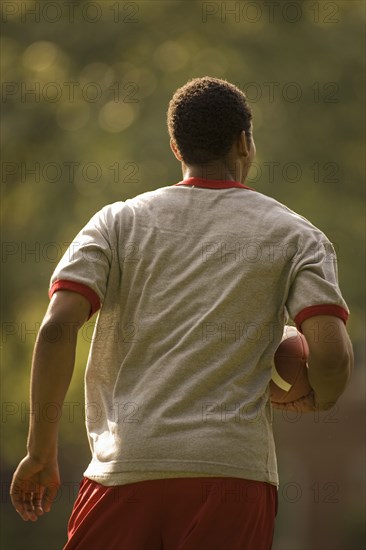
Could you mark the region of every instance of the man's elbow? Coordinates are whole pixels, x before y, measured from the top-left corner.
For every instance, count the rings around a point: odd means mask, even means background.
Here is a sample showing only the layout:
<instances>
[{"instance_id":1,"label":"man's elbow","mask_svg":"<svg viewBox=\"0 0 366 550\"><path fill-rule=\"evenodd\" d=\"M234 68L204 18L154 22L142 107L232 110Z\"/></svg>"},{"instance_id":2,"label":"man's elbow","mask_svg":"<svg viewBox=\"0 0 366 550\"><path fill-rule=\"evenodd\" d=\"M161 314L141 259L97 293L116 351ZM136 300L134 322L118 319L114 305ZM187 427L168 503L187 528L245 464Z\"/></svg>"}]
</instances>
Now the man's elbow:
<instances>
[{"instance_id":1,"label":"man's elbow","mask_svg":"<svg viewBox=\"0 0 366 550\"><path fill-rule=\"evenodd\" d=\"M319 350L315 353L310 352L309 359L309 368L316 368L324 377L328 377L331 379L335 377L343 377L348 379L351 373L353 366L353 352L346 347L338 347L334 349L329 349L319 352Z\"/></svg>"}]
</instances>

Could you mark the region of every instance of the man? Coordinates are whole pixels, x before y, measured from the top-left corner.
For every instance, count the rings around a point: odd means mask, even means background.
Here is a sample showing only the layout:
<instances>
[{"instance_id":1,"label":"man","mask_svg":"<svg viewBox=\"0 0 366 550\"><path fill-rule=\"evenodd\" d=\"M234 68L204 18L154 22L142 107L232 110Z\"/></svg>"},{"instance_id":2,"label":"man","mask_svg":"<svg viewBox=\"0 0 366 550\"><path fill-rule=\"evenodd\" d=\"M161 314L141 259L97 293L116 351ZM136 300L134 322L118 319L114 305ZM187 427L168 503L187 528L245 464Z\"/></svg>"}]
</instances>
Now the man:
<instances>
[{"instance_id":1,"label":"man","mask_svg":"<svg viewBox=\"0 0 366 550\"><path fill-rule=\"evenodd\" d=\"M86 371L86 407L92 404L97 413L87 420L87 431L92 453L69 524L67 549L186 550L266 550L271 548L277 504L278 475L272 429L272 406L268 397L272 360L288 318L292 319L310 343L309 379L314 391L307 397L285 407L306 411L330 409L345 389L352 368L353 354L345 326L349 311L338 287L334 250L325 235L306 220L278 202L243 185L256 152L252 131L252 116L244 94L235 86L220 79L206 77L191 80L175 93L168 108L168 124L172 150L182 166L183 181L102 208L79 233L57 267L51 279L50 303L36 342L32 369L31 400L33 405L52 401L61 407L72 376L78 328L100 308ZM60 482L57 463L57 424L31 418L27 455L15 471L11 492L14 506L24 520L35 520L45 511L49 511ZM57 328L58 339L48 337ZM332 339L324 338L332 327Z\"/></svg>"}]
</instances>

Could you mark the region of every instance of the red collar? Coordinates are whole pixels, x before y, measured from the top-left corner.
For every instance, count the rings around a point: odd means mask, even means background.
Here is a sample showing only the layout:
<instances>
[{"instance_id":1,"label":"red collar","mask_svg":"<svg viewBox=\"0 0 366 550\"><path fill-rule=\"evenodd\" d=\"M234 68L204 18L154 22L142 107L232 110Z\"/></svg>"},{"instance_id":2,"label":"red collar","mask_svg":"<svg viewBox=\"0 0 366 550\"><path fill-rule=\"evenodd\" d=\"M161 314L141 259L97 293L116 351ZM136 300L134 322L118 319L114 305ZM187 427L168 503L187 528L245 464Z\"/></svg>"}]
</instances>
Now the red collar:
<instances>
[{"instance_id":1,"label":"red collar","mask_svg":"<svg viewBox=\"0 0 366 550\"><path fill-rule=\"evenodd\" d=\"M191 177L174 184L175 186L184 185L205 188L217 189L222 188L227 188L238 187L253 190L253 189L244 185L237 181L229 180L212 180L203 178Z\"/></svg>"}]
</instances>

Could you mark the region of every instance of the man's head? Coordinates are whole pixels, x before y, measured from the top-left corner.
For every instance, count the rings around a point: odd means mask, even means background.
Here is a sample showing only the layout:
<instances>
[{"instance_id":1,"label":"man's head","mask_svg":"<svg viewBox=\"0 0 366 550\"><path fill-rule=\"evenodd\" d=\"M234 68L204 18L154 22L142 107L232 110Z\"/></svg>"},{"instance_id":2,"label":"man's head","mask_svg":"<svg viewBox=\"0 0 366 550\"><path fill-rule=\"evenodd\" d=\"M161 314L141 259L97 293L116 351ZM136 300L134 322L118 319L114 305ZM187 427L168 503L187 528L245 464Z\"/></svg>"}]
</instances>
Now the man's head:
<instances>
[{"instance_id":1,"label":"man's head","mask_svg":"<svg viewBox=\"0 0 366 550\"><path fill-rule=\"evenodd\" d=\"M200 177L207 177L211 174L212 179L235 179L244 181L255 152L255 146L252 137L252 115L244 93L234 85L224 80L208 77L203 77L190 80L187 84L177 90L170 101L168 111L168 128L171 140L171 146L175 155L182 163L183 172L186 178L192 175Z\"/></svg>"}]
</instances>

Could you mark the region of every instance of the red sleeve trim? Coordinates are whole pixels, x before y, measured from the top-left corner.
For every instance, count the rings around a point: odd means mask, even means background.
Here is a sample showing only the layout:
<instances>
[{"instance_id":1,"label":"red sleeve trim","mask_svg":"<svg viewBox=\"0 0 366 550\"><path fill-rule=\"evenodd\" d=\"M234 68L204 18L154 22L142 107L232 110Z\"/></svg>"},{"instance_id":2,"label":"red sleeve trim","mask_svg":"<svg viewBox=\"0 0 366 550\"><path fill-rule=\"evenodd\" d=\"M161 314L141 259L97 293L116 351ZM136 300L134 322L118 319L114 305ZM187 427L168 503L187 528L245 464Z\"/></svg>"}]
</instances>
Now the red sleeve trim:
<instances>
[{"instance_id":1,"label":"red sleeve trim","mask_svg":"<svg viewBox=\"0 0 366 550\"><path fill-rule=\"evenodd\" d=\"M349 315L348 311L341 306L332 304L323 304L321 305L316 305L308 307L300 311L295 317L294 321L298 330L301 331L301 325L304 320L311 317L319 315L330 315L338 317L342 319L346 323L348 319Z\"/></svg>"},{"instance_id":2,"label":"red sleeve trim","mask_svg":"<svg viewBox=\"0 0 366 550\"><path fill-rule=\"evenodd\" d=\"M50 289L48 294L50 299L54 293L59 290L68 290L76 292L82 295L90 302L91 308L90 314L88 319L90 319L95 312L99 310L100 306L100 300L96 292L86 285L76 282L68 280L56 280L52 285Z\"/></svg>"}]
</instances>

